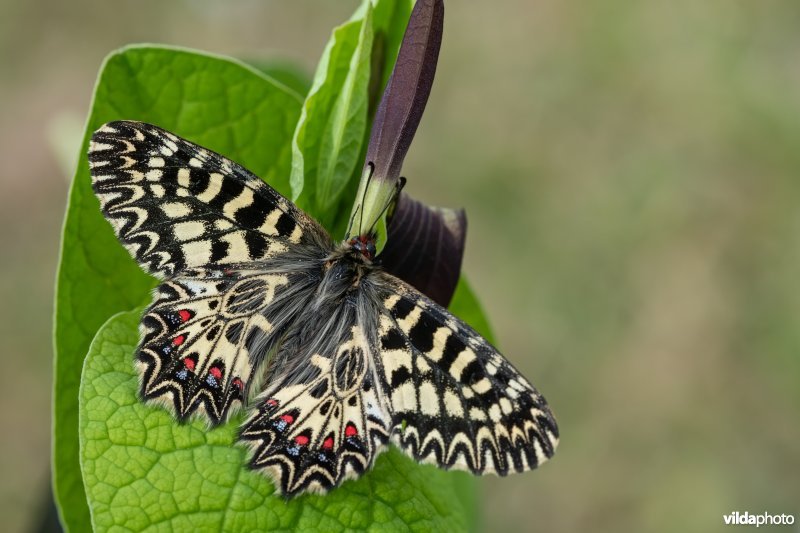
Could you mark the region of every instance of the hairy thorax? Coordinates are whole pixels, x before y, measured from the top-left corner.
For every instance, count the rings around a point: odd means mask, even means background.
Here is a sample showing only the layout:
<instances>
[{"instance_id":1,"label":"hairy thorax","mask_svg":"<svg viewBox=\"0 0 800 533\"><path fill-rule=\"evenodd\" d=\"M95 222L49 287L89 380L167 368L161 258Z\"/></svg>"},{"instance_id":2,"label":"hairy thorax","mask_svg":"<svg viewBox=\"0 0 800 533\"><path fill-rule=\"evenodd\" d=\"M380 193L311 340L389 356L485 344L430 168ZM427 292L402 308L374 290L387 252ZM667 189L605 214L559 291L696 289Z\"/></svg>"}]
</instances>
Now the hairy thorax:
<instances>
[{"instance_id":1,"label":"hairy thorax","mask_svg":"<svg viewBox=\"0 0 800 533\"><path fill-rule=\"evenodd\" d=\"M369 279L370 275L379 270L374 262L375 248L374 237L360 236L341 242L326 259L322 271L322 281L317 295L330 302L340 302L347 297L349 293L360 288L363 281Z\"/></svg>"}]
</instances>

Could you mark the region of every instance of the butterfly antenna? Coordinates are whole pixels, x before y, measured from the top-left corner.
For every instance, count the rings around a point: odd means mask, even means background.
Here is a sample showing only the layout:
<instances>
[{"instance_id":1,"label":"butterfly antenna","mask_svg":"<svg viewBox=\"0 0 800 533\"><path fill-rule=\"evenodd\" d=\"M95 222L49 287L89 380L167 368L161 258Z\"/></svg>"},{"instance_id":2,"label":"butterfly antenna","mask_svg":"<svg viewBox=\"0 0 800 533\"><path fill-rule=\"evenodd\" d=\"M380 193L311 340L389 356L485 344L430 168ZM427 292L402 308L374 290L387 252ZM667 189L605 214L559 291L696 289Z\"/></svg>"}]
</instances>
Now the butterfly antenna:
<instances>
[{"instance_id":1,"label":"butterfly antenna","mask_svg":"<svg viewBox=\"0 0 800 533\"><path fill-rule=\"evenodd\" d=\"M365 200L370 183L372 178L374 174L375 166L373 162L369 161L367 164L369 168L369 172L363 192L360 204L359 203L360 216L358 228L359 230L359 234L361 233L361 229L363 225L363 214L364 210L363 208Z\"/></svg>"},{"instance_id":2,"label":"butterfly antenna","mask_svg":"<svg viewBox=\"0 0 800 533\"><path fill-rule=\"evenodd\" d=\"M396 185L395 192L389 199L383 207L379 215L374 222L367 233L372 233L377 224L390 207L399 197L407 181L405 177L400 177Z\"/></svg>"},{"instance_id":3,"label":"butterfly antenna","mask_svg":"<svg viewBox=\"0 0 800 533\"><path fill-rule=\"evenodd\" d=\"M348 229L345 236L345 240L349 240L350 238L353 225L353 223L357 214L361 209L361 205L357 205L353 213L352 213L348 223Z\"/></svg>"}]
</instances>

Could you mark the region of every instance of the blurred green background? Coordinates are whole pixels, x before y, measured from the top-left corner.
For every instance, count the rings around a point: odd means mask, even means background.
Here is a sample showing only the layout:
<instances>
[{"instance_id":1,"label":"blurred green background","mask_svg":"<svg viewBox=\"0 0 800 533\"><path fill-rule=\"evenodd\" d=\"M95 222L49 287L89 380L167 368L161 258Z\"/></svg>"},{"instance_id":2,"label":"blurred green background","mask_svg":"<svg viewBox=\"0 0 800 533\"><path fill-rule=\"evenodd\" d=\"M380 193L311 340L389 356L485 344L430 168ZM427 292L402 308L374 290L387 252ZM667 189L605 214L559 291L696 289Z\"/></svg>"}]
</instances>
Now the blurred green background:
<instances>
[{"instance_id":1,"label":"blurred green background","mask_svg":"<svg viewBox=\"0 0 800 533\"><path fill-rule=\"evenodd\" d=\"M534 531L723 531L722 514L738 511L800 514L800 145L800 3L792 0L634 1L497 0L447 3L444 44L432 97L404 169L412 195L435 204L466 207L470 222L464 270L487 309L502 351L544 392L558 416L563 440L555 460L536 473L483 481L483 529ZM333 26L347 18L357 2L238 0L234 1L118 2L0 0L0 355L4 369L0 398L4 429L0 444L0 514L4 531L28 530L38 522L49 469L52 291L63 208L94 80L105 54L131 42L172 43L239 57L289 59L311 73Z\"/></svg>"}]
</instances>

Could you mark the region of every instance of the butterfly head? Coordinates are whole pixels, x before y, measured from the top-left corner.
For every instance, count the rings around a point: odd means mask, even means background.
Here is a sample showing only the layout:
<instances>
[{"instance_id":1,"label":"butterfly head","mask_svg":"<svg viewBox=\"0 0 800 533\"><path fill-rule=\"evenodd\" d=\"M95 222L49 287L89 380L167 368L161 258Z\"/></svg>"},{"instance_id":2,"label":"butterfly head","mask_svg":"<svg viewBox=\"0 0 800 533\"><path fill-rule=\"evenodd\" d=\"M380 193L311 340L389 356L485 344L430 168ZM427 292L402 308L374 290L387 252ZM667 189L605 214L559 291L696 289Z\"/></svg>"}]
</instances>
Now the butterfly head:
<instances>
[{"instance_id":1,"label":"butterfly head","mask_svg":"<svg viewBox=\"0 0 800 533\"><path fill-rule=\"evenodd\" d=\"M374 234L369 234L365 235L360 235L352 238L347 241L347 245L350 250L361 256L365 259L371 262L374 258L377 251L375 242L376 238Z\"/></svg>"}]
</instances>

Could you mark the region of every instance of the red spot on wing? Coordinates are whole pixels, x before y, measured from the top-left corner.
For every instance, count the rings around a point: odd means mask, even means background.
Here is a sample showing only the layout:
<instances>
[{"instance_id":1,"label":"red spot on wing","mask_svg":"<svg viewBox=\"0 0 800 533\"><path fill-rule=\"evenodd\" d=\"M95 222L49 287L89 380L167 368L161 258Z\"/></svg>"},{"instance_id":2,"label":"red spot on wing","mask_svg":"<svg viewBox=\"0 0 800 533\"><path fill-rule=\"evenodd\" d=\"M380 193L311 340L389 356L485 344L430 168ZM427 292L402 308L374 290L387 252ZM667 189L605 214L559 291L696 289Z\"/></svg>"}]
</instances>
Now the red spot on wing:
<instances>
[{"instance_id":1,"label":"red spot on wing","mask_svg":"<svg viewBox=\"0 0 800 533\"><path fill-rule=\"evenodd\" d=\"M309 439L307 436L303 435L299 435L293 440L299 445L304 446L308 443Z\"/></svg>"},{"instance_id":2,"label":"red spot on wing","mask_svg":"<svg viewBox=\"0 0 800 533\"><path fill-rule=\"evenodd\" d=\"M209 373L217 380L221 379L222 373L221 369L219 367L213 366L209 369Z\"/></svg>"},{"instance_id":3,"label":"red spot on wing","mask_svg":"<svg viewBox=\"0 0 800 533\"><path fill-rule=\"evenodd\" d=\"M187 357L183 359L184 366L190 371L194 371L195 367L195 362L192 358L188 357Z\"/></svg>"},{"instance_id":4,"label":"red spot on wing","mask_svg":"<svg viewBox=\"0 0 800 533\"><path fill-rule=\"evenodd\" d=\"M188 321L192 316L191 312L190 311L183 309L185 310L182 310L178 311L178 315L181 321L184 322Z\"/></svg>"},{"instance_id":5,"label":"red spot on wing","mask_svg":"<svg viewBox=\"0 0 800 533\"><path fill-rule=\"evenodd\" d=\"M186 337L184 335L180 335L180 336L174 338L172 342L173 346L178 346L182 345L185 341Z\"/></svg>"},{"instance_id":6,"label":"red spot on wing","mask_svg":"<svg viewBox=\"0 0 800 533\"><path fill-rule=\"evenodd\" d=\"M237 377L232 380L232 384L240 390L243 390L243 383L241 379Z\"/></svg>"},{"instance_id":7,"label":"red spot on wing","mask_svg":"<svg viewBox=\"0 0 800 533\"><path fill-rule=\"evenodd\" d=\"M294 417L292 415L288 414L283 414L285 415L281 415L280 418L282 420L287 424L289 424L293 423L294 419Z\"/></svg>"},{"instance_id":8,"label":"red spot on wing","mask_svg":"<svg viewBox=\"0 0 800 533\"><path fill-rule=\"evenodd\" d=\"M322 447L325 450L329 450L333 449L334 441L332 437L329 437L324 440Z\"/></svg>"},{"instance_id":9,"label":"red spot on wing","mask_svg":"<svg viewBox=\"0 0 800 533\"><path fill-rule=\"evenodd\" d=\"M352 424L348 424L345 429L345 436L348 437L353 437L358 436L358 431L354 425Z\"/></svg>"},{"instance_id":10,"label":"red spot on wing","mask_svg":"<svg viewBox=\"0 0 800 533\"><path fill-rule=\"evenodd\" d=\"M279 404L277 400L275 399L268 399L266 402L267 405L271 407L275 407Z\"/></svg>"}]
</instances>

